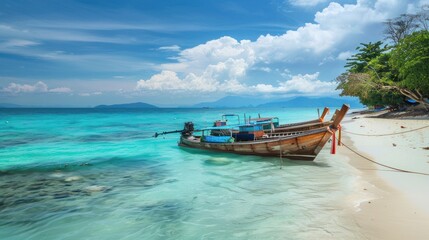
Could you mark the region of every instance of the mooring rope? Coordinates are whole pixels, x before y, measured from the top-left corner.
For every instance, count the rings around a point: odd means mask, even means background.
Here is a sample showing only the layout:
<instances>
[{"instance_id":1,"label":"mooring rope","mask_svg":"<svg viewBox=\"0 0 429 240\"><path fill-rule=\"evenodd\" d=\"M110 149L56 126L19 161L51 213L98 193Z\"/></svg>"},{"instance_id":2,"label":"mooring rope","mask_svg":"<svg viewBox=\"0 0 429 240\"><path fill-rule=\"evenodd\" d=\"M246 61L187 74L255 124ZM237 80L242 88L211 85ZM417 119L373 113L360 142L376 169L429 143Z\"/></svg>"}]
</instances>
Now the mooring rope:
<instances>
[{"instance_id":1,"label":"mooring rope","mask_svg":"<svg viewBox=\"0 0 429 240\"><path fill-rule=\"evenodd\" d=\"M388 136L401 134L411 132L417 131L422 129L427 128L429 127L429 125L428 125L426 126L425 126L418 128L405 131L395 133L379 134L367 134L355 133L347 131L346 132L343 128L342 130L343 132L354 135L363 136Z\"/></svg>"},{"instance_id":2,"label":"mooring rope","mask_svg":"<svg viewBox=\"0 0 429 240\"><path fill-rule=\"evenodd\" d=\"M398 168L397 168L380 163L365 156L353 149L348 146L342 142L341 141L341 145L345 146L348 149L352 152L366 160L376 164L384 167L387 168L400 172L415 174L423 175L428 176L429 176L429 173L425 173L412 171L402 169Z\"/></svg>"}]
</instances>

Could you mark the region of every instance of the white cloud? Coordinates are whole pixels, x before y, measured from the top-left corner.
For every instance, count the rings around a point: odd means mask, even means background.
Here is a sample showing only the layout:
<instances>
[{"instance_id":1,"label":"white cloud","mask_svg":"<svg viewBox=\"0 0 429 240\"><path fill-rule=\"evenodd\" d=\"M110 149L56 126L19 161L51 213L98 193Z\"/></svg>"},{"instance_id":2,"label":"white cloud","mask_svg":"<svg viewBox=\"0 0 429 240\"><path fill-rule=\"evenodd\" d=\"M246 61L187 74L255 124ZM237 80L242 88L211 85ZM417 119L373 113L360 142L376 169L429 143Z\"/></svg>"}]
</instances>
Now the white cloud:
<instances>
[{"instance_id":1,"label":"white cloud","mask_svg":"<svg viewBox=\"0 0 429 240\"><path fill-rule=\"evenodd\" d=\"M297 6L306 7L315 6L321 3L326 2L326 0L290 0L289 2L293 5Z\"/></svg>"},{"instance_id":2,"label":"white cloud","mask_svg":"<svg viewBox=\"0 0 429 240\"><path fill-rule=\"evenodd\" d=\"M159 50L166 51L171 51L178 52L180 51L180 47L177 45L174 45L170 46L165 46L158 48Z\"/></svg>"},{"instance_id":3,"label":"white cloud","mask_svg":"<svg viewBox=\"0 0 429 240\"><path fill-rule=\"evenodd\" d=\"M376 29L381 38L380 24L387 18L397 16L397 12L403 11L409 3L398 0L380 0L376 1L364 0L358 0L356 4L340 4L332 2L325 8L315 14L314 22L305 24L295 30L289 30L283 34L274 36L269 34L261 36L254 41L246 40L240 41L228 36L222 37L179 52L176 58L177 62L161 65L158 73L146 80L139 80L136 87L140 90L193 91L213 92L217 91L226 92L236 91L243 92L252 90L262 92L299 92L304 93L329 91L333 91L335 83L318 80L318 74L304 74L279 73L284 77L291 77L288 81L273 84L277 79L264 80L255 84L246 84L247 72L252 69L272 68L273 64L306 63L310 61L321 64L344 59L349 55L350 43L358 45L361 39L365 40L366 34L371 34L372 29ZM313 4L318 1L295 1L302 3Z\"/></svg>"},{"instance_id":4,"label":"white cloud","mask_svg":"<svg viewBox=\"0 0 429 240\"><path fill-rule=\"evenodd\" d=\"M290 78L294 75L292 75L290 70L289 69L285 69L281 72L280 73L280 75L284 78ZM279 71L281 70L277 70Z\"/></svg>"},{"instance_id":5,"label":"white cloud","mask_svg":"<svg viewBox=\"0 0 429 240\"><path fill-rule=\"evenodd\" d=\"M290 76L290 79L285 81L280 82L275 86L271 84L264 84L262 83L248 86L234 79L223 81L196 76L195 74L189 74L183 79L179 78L175 72L169 71L162 71L161 73L153 76L147 80L141 80L138 82L137 89L142 90L171 91L181 91L216 92L220 91L230 93L247 93L249 94L257 92L262 93L301 93L306 94L314 92L317 92L321 94L335 91L336 82L325 82L318 79L319 73Z\"/></svg>"},{"instance_id":6,"label":"white cloud","mask_svg":"<svg viewBox=\"0 0 429 240\"><path fill-rule=\"evenodd\" d=\"M12 39L2 44L6 47L25 47L39 45L39 43L32 41L20 39Z\"/></svg>"},{"instance_id":7,"label":"white cloud","mask_svg":"<svg viewBox=\"0 0 429 240\"><path fill-rule=\"evenodd\" d=\"M78 95L80 96L87 97L91 96L102 95L102 92L96 91L98 92L83 93L79 93Z\"/></svg>"},{"instance_id":8,"label":"white cloud","mask_svg":"<svg viewBox=\"0 0 429 240\"><path fill-rule=\"evenodd\" d=\"M342 52L338 54L337 59L340 60L344 61L351 57L354 54L350 51L344 51L346 52Z\"/></svg>"},{"instance_id":9,"label":"white cloud","mask_svg":"<svg viewBox=\"0 0 429 240\"><path fill-rule=\"evenodd\" d=\"M61 87L57 88L49 89L48 92L57 93L70 93L73 91L69 88L65 87Z\"/></svg>"},{"instance_id":10,"label":"white cloud","mask_svg":"<svg viewBox=\"0 0 429 240\"><path fill-rule=\"evenodd\" d=\"M98 42L105 43L126 44L135 43L137 39L131 38L123 37L107 37L93 33L88 33L87 31L73 30L65 30L61 27L56 28L27 26L25 25L10 25L0 24L0 36L5 38L14 39L32 39L32 41L37 40L62 41L79 42Z\"/></svg>"},{"instance_id":11,"label":"white cloud","mask_svg":"<svg viewBox=\"0 0 429 240\"><path fill-rule=\"evenodd\" d=\"M258 70L269 73L272 72L272 69L268 67L262 67L258 68L255 68L255 70Z\"/></svg>"},{"instance_id":12,"label":"white cloud","mask_svg":"<svg viewBox=\"0 0 429 240\"><path fill-rule=\"evenodd\" d=\"M325 82L318 79L319 74L318 72L313 74L306 74L302 75L300 74L293 76L289 80L278 83L278 86L274 86L270 84L258 84L249 88L250 89L258 92L265 93L299 93L306 94L318 92L316 93L320 94L327 93L331 93L335 90L337 83L335 82Z\"/></svg>"},{"instance_id":13,"label":"white cloud","mask_svg":"<svg viewBox=\"0 0 429 240\"><path fill-rule=\"evenodd\" d=\"M178 77L176 73L172 71L165 70L158 74L153 75L150 79L146 80L139 80L137 84L137 89L158 90L181 90L186 89L186 83Z\"/></svg>"},{"instance_id":14,"label":"white cloud","mask_svg":"<svg viewBox=\"0 0 429 240\"><path fill-rule=\"evenodd\" d=\"M69 88L63 87L49 89L47 85L43 81L39 81L33 85L25 84L10 83L8 86L1 89L0 92L13 93L11 94L24 93L45 93L49 92L54 93L69 93L73 91Z\"/></svg>"},{"instance_id":15,"label":"white cloud","mask_svg":"<svg viewBox=\"0 0 429 240\"><path fill-rule=\"evenodd\" d=\"M425 9L428 9L428 6L426 5L429 5L429 0L420 0L419 5L420 6L425 6Z\"/></svg>"},{"instance_id":16,"label":"white cloud","mask_svg":"<svg viewBox=\"0 0 429 240\"><path fill-rule=\"evenodd\" d=\"M186 49L180 52L178 59L181 71L198 73L201 74L208 69L205 69L213 65L218 65L230 61L245 62L247 66L253 65L255 58L254 50L252 49L248 40L238 41L231 37L225 36L218 39L209 41L192 48ZM175 65L173 64L163 66L166 67L172 67Z\"/></svg>"}]
</instances>

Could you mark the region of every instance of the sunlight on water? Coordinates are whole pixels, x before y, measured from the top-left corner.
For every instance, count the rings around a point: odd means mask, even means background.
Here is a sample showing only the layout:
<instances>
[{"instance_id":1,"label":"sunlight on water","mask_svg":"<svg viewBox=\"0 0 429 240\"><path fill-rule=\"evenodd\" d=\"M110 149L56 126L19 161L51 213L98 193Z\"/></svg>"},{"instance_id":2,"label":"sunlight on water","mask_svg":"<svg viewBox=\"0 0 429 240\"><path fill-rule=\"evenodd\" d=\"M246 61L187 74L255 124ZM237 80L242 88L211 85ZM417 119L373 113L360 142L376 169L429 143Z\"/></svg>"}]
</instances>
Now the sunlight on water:
<instances>
[{"instance_id":1,"label":"sunlight on water","mask_svg":"<svg viewBox=\"0 0 429 240\"><path fill-rule=\"evenodd\" d=\"M354 226L347 222L342 213L344 199L352 190L353 180L348 165L339 161L324 148L315 162L291 161L278 159L215 153L181 148L177 146L178 135L168 135L156 138L150 138L156 132L181 129L184 121L194 121L197 128L210 125L224 113L230 113L237 110L203 109L119 110L64 109L19 110L1 110L0 155L0 239L292 239L331 238L335 235L352 240ZM255 118L259 110L265 116L279 116L283 123L317 118L317 114L314 109L243 109L239 114L253 112Z\"/></svg>"}]
</instances>

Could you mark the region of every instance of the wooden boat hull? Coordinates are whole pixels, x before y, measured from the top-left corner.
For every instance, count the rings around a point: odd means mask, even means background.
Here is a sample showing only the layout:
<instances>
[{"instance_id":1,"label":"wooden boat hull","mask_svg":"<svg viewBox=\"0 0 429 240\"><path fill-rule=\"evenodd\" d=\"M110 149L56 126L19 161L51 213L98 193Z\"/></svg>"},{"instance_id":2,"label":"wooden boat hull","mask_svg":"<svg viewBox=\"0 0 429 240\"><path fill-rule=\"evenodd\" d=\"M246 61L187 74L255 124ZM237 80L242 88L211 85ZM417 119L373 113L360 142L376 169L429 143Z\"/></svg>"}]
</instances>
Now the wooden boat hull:
<instances>
[{"instance_id":1,"label":"wooden boat hull","mask_svg":"<svg viewBox=\"0 0 429 240\"><path fill-rule=\"evenodd\" d=\"M193 136L181 136L179 144L180 146L214 151L226 152L247 155L252 155L282 157L299 160L313 160L317 155L329 139L332 133L326 129L320 129L322 128L300 133L299 134L285 137L263 139L255 141L238 142L230 143L215 143L201 142L199 137Z\"/></svg>"}]
</instances>

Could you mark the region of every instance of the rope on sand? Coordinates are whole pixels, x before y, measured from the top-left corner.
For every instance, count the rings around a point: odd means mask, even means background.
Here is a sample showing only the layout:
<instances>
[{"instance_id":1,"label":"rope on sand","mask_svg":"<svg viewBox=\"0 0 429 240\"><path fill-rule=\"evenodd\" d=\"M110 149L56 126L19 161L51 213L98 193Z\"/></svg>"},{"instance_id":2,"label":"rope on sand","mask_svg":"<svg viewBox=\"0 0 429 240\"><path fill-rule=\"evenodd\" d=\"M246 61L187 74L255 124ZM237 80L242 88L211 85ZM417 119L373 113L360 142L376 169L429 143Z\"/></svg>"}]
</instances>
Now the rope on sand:
<instances>
[{"instance_id":1,"label":"rope on sand","mask_svg":"<svg viewBox=\"0 0 429 240\"><path fill-rule=\"evenodd\" d=\"M429 176L429 173L425 173L412 171L401 169L393 167L380 163L365 156L355 150L354 150L342 142L340 143L352 152L366 160L381 166L394 170L400 172L415 174L423 175L428 176Z\"/></svg>"},{"instance_id":2,"label":"rope on sand","mask_svg":"<svg viewBox=\"0 0 429 240\"><path fill-rule=\"evenodd\" d=\"M388 136L401 134L411 132L417 131L422 129L427 128L429 127L429 125L422 127L405 131L395 133L381 134L376 134L370 135L372 134L366 134L356 133L345 131L343 128L342 130L343 132L354 135L363 136Z\"/></svg>"}]
</instances>

